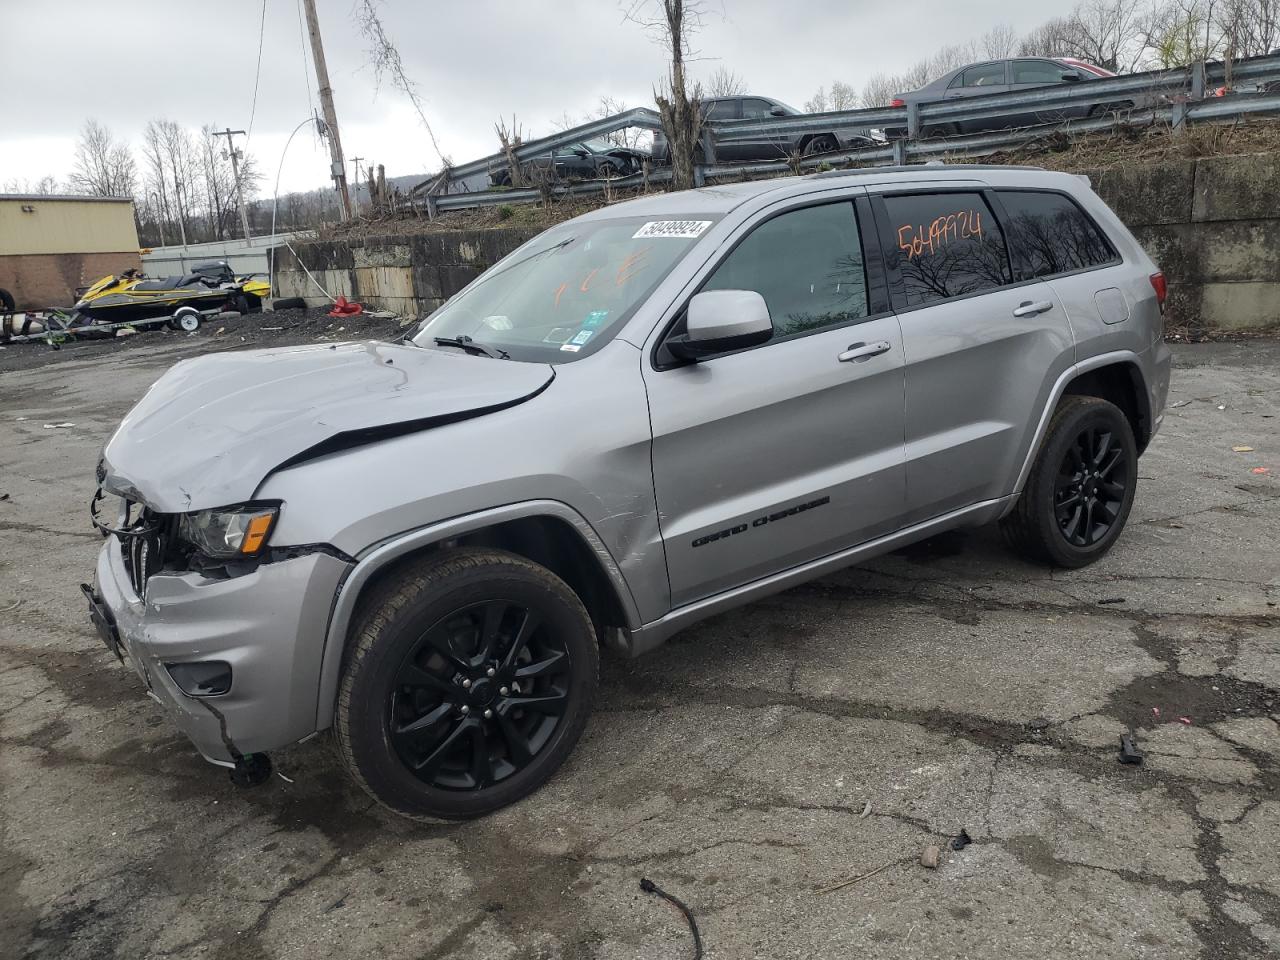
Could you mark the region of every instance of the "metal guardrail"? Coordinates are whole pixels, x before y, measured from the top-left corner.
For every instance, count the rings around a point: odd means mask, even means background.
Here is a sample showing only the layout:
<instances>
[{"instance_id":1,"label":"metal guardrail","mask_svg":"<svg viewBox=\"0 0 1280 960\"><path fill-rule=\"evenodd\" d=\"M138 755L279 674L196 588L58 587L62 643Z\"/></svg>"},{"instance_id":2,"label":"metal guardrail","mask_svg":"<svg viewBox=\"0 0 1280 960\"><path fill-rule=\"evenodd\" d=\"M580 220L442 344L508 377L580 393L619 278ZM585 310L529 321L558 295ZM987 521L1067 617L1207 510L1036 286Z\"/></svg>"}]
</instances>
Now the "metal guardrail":
<instances>
[{"instance_id":1,"label":"metal guardrail","mask_svg":"<svg viewBox=\"0 0 1280 960\"><path fill-rule=\"evenodd\" d=\"M721 121L705 124L703 141L708 163L698 168L701 177L715 179L773 173L845 163L903 163L962 152L975 155L1006 149L1042 137L1054 130L1082 133L1165 120L1176 128L1188 123L1280 114L1280 94L1242 94L1204 99L1205 92L1223 85L1227 68L1220 62L1081 82L903 107L838 111L789 117ZM854 149L788 161L727 164L715 163L715 137L726 135L790 136L850 129L906 130L907 138L883 146ZM506 189L447 195L449 182L485 172L508 161L500 152L450 169L414 188L414 193L430 186L424 203L429 212L538 201L545 194L537 189ZM646 108L637 108L520 145L514 152L518 160L528 160L564 146L626 128L661 129L658 113ZM920 131L942 124L1020 114L1050 114L1045 123L1013 129L935 139L918 139ZM550 187L551 195L587 195L670 180L670 170L661 168L642 175ZM1233 84L1280 81L1280 55L1234 61L1231 72ZM1065 120L1051 117L1056 110L1107 108L1107 115Z\"/></svg>"}]
</instances>

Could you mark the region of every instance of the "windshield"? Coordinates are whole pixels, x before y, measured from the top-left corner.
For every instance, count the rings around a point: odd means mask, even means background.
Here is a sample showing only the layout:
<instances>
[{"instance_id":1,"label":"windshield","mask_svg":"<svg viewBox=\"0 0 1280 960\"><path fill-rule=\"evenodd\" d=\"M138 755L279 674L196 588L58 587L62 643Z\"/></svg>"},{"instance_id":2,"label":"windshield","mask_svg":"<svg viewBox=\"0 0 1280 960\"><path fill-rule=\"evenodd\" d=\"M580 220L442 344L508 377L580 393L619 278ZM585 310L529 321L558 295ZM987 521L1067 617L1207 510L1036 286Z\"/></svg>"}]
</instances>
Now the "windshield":
<instances>
[{"instance_id":1,"label":"windshield","mask_svg":"<svg viewBox=\"0 0 1280 960\"><path fill-rule=\"evenodd\" d=\"M582 142L582 146L594 153L608 153L617 147L608 141L603 139L591 139Z\"/></svg>"},{"instance_id":2,"label":"windshield","mask_svg":"<svg viewBox=\"0 0 1280 960\"><path fill-rule=\"evenodd\" d=\"M684 219L657 220L641 217L566 223L547 231L483 274L475 283L432 314L411 339L417 345L435 347L437 338L468 339L508 355L510 359L561 363L581 358L609 340L715 219L706 215L692 215Z\"/></svg>"}]
</instances>

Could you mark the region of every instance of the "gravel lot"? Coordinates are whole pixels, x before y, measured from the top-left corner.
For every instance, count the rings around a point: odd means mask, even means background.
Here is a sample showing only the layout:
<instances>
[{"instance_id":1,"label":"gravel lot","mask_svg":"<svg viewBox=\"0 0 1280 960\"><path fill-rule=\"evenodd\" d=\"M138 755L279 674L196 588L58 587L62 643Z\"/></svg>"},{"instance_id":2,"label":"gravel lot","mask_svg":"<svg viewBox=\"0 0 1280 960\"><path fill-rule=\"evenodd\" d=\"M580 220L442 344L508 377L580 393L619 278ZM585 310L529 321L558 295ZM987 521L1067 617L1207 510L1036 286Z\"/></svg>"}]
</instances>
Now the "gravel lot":
<instances>
[{"instance_id":1,"label":"gravel lot","mask_svg":"<svg viewBox=\"0 0 1280 960\"><path fill-rule=\"evenodd\" d=\"M1110 557L1085 571L1051 573L1011 558L990 529L943 537L703 623L641 662L606 662L598 711L570 764L535 797L478 823L422 826L396 820L347 783L323 738L275 755L279 778L245 791L198 757L91 631L78 589L101 542L86 520L96 454L118 420L170 362L202 349L240 346L235 330L221 337L145 334L116 349L78 347L42 364L0 357L0 957L79 958L688 958L694 950L681 914L637 887L643 875L690 904L711 958L1269 958L1280 954L1280 342L1179 346L1168 420L1139 468L1143 479L1128 530ZM927 871L916 861L926 844L943 843L964 828L974 841ZM1146 765L1117 763L1118 735L1134 727ZM340 335L320 327L281 332L278 343ZM879 871L833 893L828 886Z\"/></svg>"}]
</instances>

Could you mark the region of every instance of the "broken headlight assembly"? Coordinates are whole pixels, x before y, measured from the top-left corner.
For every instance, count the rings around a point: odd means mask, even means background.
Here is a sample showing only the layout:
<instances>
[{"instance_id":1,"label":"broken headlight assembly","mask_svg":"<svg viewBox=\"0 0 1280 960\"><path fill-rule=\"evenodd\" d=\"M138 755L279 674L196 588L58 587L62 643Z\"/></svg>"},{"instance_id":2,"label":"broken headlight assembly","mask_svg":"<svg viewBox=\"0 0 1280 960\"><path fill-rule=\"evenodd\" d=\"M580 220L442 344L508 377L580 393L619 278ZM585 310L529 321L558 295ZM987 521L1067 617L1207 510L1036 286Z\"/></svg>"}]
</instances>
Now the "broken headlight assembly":
<instances>
[{"instance_id":1,"label":"broken headlight assembly","mask_svg":"<svg viewBox=\"0 0 1280 960\"><path fill-rule=\"evenodd\" d=\"M201 511L181 515L178 522L178 537L201 554L212 559L226 560L255 557L260 554L266 544L279 512L279 504L245 504L238 506Z\"/></svg>"}]
</instances>

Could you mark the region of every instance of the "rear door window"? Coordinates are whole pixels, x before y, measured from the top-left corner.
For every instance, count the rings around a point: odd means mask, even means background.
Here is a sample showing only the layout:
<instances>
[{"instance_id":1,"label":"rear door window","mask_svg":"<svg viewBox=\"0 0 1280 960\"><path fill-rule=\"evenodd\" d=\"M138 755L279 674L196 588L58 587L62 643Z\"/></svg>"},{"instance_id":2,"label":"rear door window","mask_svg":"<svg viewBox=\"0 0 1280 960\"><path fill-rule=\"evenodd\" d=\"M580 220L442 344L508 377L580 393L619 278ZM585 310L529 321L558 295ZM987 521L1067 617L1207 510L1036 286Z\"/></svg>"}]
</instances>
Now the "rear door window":
<instances>
[{"instance_id":1,"label":"rear door window","mask_svg":"<svg viewBox=\"0 0 1280 960\"><path fill-rule=\"evenodd\" d=\"M1041 278L1101 266L1117 261L1118 257L1103 233L1073 200L1062 194L1049 192L1000 190L998 195L1006 213L1005 225L1013 268L1018 279Z\"/></svg>"},{"instance_id":2,"label":"rear door window","mask_svg":"<svg viewBox=\"0 0 1280 960\"><path fill-rule=\"evenodd\" d=\"M1076 72L1069 68L1051 61L1039 60L1030 61L1012 61L1012 82L1016 84L1049 84L1062 82L1063 74Z\"/></svg>"},{"instance_id":3,"label":"rear door window","mask_svg":"<svg viewBox=\"0 0 1280 960\"><path fill-rule=\"evenodd\" d=\"M889 223L889 260L896 260L902 280L902 292L907 308L945 299L973 294L1010 283L1009 261L1004 236L983 196L976 192L945 192L947 193L887 195L883 200Z\"/></svg>"},{"instance_id":4,"label":"rear door window","mask_svg":"<svg viewBox=\"0 0 1280 960\"><path fill-rule=\"evenodd\" d=\"M846 201L799 209L779 215L756 227L727 257L704 284L703 290L739 289L760 292L768 307L777 339L856 320L868 316L867 284L862 251L853 204Z\"/></svg>"},{"instance_id":5,"label":"rear door window","mask_svg":"<svg viewBox=\"0 0 1280 960\"><path fill-rule=\"evenodd\" d=\"M719 100L706 103L703 107L704 119L710 121L734 119L738 118L736 107L737 100Z\"/></svg>"}]
</instances>

